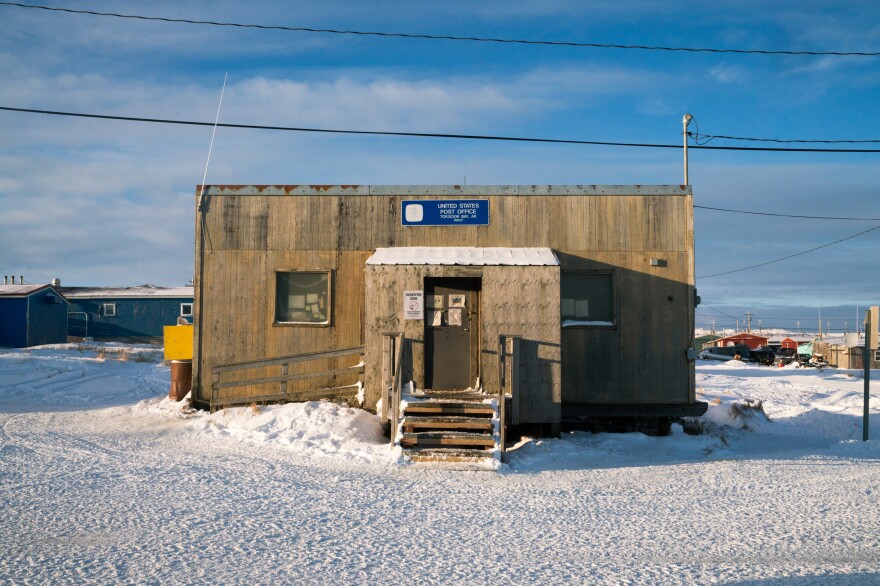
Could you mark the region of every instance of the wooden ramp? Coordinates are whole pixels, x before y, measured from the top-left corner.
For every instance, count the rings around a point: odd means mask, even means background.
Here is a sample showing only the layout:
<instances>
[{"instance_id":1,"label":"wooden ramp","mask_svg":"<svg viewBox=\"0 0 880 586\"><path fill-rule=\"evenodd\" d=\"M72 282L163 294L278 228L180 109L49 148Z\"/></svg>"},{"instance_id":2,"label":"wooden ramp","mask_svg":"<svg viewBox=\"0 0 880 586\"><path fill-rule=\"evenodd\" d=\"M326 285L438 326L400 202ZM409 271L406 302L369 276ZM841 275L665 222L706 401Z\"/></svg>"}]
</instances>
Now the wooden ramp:
<instances>
[{"instance_id":1,"label":"wooden ramp","mask_svg":"<svg viewBox=\"0 0 880 586\"><path fill-rule=\"evenodd\" d=\"M498 402L496 398L474 392L454 393L429 393L405 395L401 398L400 414L396 434L396 443L402 447L404 458L412 462L427 463L481 464L493 469L500 460L500 444Z\"/></svg>"}]
</instances>

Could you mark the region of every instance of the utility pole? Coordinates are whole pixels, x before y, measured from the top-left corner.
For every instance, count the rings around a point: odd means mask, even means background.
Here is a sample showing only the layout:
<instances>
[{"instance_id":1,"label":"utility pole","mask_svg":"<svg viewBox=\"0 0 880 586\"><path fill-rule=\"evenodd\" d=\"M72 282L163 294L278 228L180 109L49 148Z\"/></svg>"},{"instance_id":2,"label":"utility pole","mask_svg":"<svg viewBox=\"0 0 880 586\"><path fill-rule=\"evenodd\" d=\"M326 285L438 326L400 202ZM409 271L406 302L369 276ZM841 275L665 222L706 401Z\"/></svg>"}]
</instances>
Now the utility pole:
<instances>
[{"instance_id":1,"label":"utility pole","mask_svg":"<svg viewBox=\"0 0 880 586\"><path fill-rule=\"evenodd\" d=\"M880 317L880 309L874 306L865 311L865 340L863 352L864 374L863 421L863 441L868 441L869 437L869 417L870 395L870 378L872 351L877 349L878 345L878 317Z\"/></svg>"},{"instance_id":2,"label":"utility pole","mask_svg":"<svg viewBox=\"0 0 880 586\"><path fill-rule=\"evenodd\" d=\"M800 321L796 321L797 329L798 333L798 337L800 337Z\"/></svg>"},{"instance_id":3,"label":"utility pole","mask_svg":"<svg viewBox=\"0 0 880 586\"><path fill-rule=\"evenodd\" d=\"M751 318L756 314L754 314L749 311L746 315L747 317L747 333L751 333Z\"/></svg>"},{"instance_id":4,"label":"utility pole","mask_svg":"<svg viewBox=\"0 0 880 586\"><path fill-rule=\"evenodd\" d=\"M685 114L682 120L683 130L683 143L684 165L684 185L689 185L688 160L688 137L687 128L690 122L693 118L691 114Z\"/></svg>"}]
</instances>

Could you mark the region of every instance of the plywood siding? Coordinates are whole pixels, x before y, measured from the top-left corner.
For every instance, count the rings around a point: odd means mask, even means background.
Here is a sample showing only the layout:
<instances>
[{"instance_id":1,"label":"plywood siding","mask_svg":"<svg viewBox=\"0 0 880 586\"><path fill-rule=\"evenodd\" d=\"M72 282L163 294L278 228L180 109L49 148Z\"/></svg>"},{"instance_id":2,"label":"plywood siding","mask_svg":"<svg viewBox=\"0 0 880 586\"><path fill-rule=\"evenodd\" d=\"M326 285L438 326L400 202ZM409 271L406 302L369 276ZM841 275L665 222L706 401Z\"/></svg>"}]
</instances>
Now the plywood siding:
<instances>
[{"instance_id":1,"label":"plywood siding","mask_svg":"<svg viewBox=\"0 0 880 586\"><path fill-rule=\"evenodd\" d=\"M669 277L683 272L689 260L689 254L652 251L637 255L617 253L601 254L574 251L563 255L563 270L611 270L614 276L615 326L610 328L575 327L563 329L563 403L678 403L690 401L691 388L689 383L692 364L686 358L687 348L691 346L692 327L689 316L693 295L693 287ZM667 260L667 267L649 267L651 257Z\"/></svg>"},{"instance_id":2,"label":"plywood siding","mask_svg":"<svg viewBox=\"0 0 880 586\"><path fill-rule=\"evenodd\" d=\"M693 401L693 366L684 356L693 338L693 216L690 189L674 187L518 186L476 187L401 187L333 186L329 187L211 186L206 190L208 206L204 214L204 231L197 221L196 320L200 356L195 367L197 400L208 398L201 374L220 364L367 344L367 406L373 406L380 395L380 367L381 359L369 354L381 351L381 332L404 330L413 340L413 364L422 364L422 322L402 323L400 300L387 292L421 288L425 276L445 276L449 270L428 267L388 270L364 267L365 260L379 247L412 246L551 247L559 254L561 271L606 270L613 271L616 319L614 328L558 329L558 281L554 306L523 308L524 313L541 323L554 311L556 324L541 331L540 340L562 344L552 353L548 344L537 350L534 382L561 380L556 403ZM274 272L280 269L333 270L333 318L328 327L274 325ZM512 297L547 298L535 269L520 269L483 267L482 323L498 323L498 332L483 328L483 356L494 351L492 339L503 327L526 328L526 321L515 323L503 307ZM401 200L457 198L489 199L489 226L409 227L400 225ZM650 257L667 260L666 267L650 267ZM490 381L498 372L483 367L485 380ZM523 284L519 290L508 284L518 278ZM538 413L547 412L538 404L528 407ZM376 271L373 280L365 279L365 271ZM366 312L374 310L376 318L368 321ZM418 366L411 374L418 380Z\"/></svg>"},{"instance_id":3,"label":"plywood siding","mask_svg":"<svg viewBox=\"0 0 880 586\"><path fill-rule=\"evenodd\" d=\"M512 335L521 337L519 406L520 423L551 423L559 421L562 396L562 373L561 369L559 267L485 267L483 280L482 335L483 377L485 388L496 389L499 384L498 354L500 335Z\"/></svg>"}]
</instances>

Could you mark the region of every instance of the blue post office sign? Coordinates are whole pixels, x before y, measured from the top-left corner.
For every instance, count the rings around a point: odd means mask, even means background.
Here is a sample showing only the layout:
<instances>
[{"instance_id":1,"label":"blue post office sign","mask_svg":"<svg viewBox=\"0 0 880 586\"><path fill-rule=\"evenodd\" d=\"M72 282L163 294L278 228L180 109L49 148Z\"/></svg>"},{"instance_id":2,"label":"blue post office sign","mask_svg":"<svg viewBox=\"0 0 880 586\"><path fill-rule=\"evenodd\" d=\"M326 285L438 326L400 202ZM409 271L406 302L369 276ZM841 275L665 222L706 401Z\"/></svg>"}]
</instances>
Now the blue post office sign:
<instances>
[{"instance_id":1,"label":"blue post office sign","mask_svg":"<svg viewBox=\"0 0 880 586\"><path fill-rule=\"evenodd\" d=\"M460 225L489 225L489 200L402 200L401 219L403 226L437 226Z\"/></svg>"}]
</instances>

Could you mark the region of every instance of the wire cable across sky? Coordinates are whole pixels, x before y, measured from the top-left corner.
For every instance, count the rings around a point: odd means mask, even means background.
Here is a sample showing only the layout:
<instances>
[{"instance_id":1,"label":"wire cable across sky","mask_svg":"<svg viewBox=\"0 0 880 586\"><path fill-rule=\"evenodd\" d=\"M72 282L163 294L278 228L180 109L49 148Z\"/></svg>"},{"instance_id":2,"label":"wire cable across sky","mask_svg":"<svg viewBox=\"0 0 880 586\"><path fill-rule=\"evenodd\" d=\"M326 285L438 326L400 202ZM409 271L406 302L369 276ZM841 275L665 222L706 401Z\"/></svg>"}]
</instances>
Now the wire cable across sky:
<instances>
[{"instance_id":1,"label":"wire cable across sky","mask_svg":"<svg viewBox=\"0 0 880 586\"><path fill-rule=\"evenodd\" d=\"M741 137L722 135L716 135L702 134L698 132L687 132L688 136L694 139L698 144L702 144L711 140L718 139L740 141L762 142L786 144L860 144L880 143L880 139L787 139L765 138Z\"/></svg>"},{"instance_id":2,"label":"wire cable across sky","mask_svg":"<svg viewBox=\"0 0 880 586\"><path fill-rule=\"evenodd\" d=\"M698 275L696 279L703 279L716 277L744 271L769 265L800 256L850 240L863 235L880 229L880 225L868 229L834 241L803 251L765 262L736 269L719 273L707 275Z\"/></svg>"},{"instance_id":3,"label":"wire cable across sky","mask_svg":"<svg viewBox=\"0 0 880 586\"><path fill-rule=\"evenodd\" d=\"M880 221L880 218L839 217L837 216L818 216L774 213L742 210L737 210L722 208L694 204L694 208L731 213L777 217L804 219L826 220L847 221Z\"/></svg>"},{"instance_id":4,"label":"wire cable across sky","mask_svg":"<svg viewBox=\"0 0 880 586\"><path fill-rule=\"evenodd\" d=\"M541 143L606 146L649 148L682 149L682 144L638 143L586 140L524 137L439 133L337 129L225 123L217 123L217 127L244 129L336 134L412 137ZM213 122L168 119L49 110L4 106L0 106L1 111L121 121L196 126L215 126ZM763 147L704 146L688 146L691 149L738 151L836 153L880 153L880 149L838 149L816 148Z\"/></svg>"},{"instance_id":5,"label":"wire cable across sky","mask_svg":"<svg viewBox=\"0 0 880 586\"><path fill-rule=\"evenodd\" d=\"M682 47L563 41L537 40L410 33L369 31L240 23L159 17L44 6L2 1L0 6L17 7L75 14L159 22L280 31L411 39L455 41L585 48L675 52L763 55L833 56L880 57L880 51L809 51L690 47Z\"/></svg>"}]
</instances>

